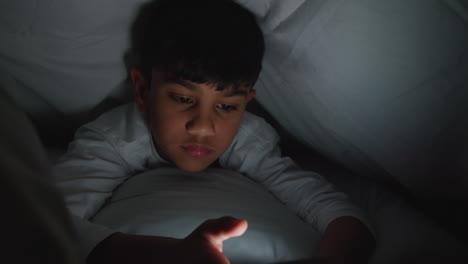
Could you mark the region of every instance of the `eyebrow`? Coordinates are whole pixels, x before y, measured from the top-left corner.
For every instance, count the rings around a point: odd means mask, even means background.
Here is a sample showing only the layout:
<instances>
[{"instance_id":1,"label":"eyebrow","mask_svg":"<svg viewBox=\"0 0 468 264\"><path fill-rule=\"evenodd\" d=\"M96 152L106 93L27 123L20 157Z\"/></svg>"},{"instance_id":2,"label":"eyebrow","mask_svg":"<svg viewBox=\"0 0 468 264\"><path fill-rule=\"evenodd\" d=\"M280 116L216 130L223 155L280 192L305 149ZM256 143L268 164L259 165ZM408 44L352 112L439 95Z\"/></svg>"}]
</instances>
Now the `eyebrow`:
<instances>
[{"instance_id":1,"label":"eyebrow","mask_svg":"<svg viewBox=\"0 0 468 264\"><path fill-rule=\"evenodd\" d=\"M223 97L231 97L240 96L247 97L248 95L248 91L246 90L234 90L232 91L228 91L230 92L223 93Z\"/></svg>"},{"instance_id":2,"label":"eyebrow","mask_svg":"<svg viewBox=\"0 0 468 264\"><path fill-rule=\"evenodd\" d=\"M199 88L197 86L193 85L190 83L183 80L177 79L175 80L174 81L174 82L185 87L186 88L193 91L195 91Z\"/></svg>"},{"instance_id":3,"label":"eyebrow","mask_svg":"<svg viewBox=\"0 0 468 264\"><path fill-rule=\"evenodd\" d=\"M231 89L227 89L223 91L222 92L222 96L225 97L231 97L240 96L247 97L249 92L246 90L239 90ZM184 80L176 79L174 82L192 91L195 91L199 89L198 87ZM231 91L226 91L229 90Z\"/></svg>"}]
</instances>

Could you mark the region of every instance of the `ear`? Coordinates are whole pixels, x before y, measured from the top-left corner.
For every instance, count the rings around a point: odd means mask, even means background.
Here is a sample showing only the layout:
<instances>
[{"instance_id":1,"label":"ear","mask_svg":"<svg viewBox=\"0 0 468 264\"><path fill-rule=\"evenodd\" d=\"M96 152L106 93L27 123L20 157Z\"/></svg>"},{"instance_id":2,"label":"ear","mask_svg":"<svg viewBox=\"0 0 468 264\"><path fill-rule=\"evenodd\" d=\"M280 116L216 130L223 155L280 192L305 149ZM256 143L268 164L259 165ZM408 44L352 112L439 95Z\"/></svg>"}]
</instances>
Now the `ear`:
<instances>
[{"instance_id":1,"label":"ear","mask_svg":"<svg viewBox=\"0 0 468 264\"><path fill-rule=\"evenodd\" d=\"M147 97L149 96L149 89L150 85L145 79L142 73L139 69L135 68L133 68L130 73L131 80L133 85L135 102L138 110L143 113L147 111L148 107L147 103L148 101Z\"/></svg>"},{"instance_id":2,"label":"ear","mask_svg":"<svg viewBox=\"0 0 468 264\"><path fill-rule=\"evenodd\" d=\"M247 97L247 102L250 102L252 100L256 93L256 89L255 91L252 87Z\"/></svg>"}]
</instances>

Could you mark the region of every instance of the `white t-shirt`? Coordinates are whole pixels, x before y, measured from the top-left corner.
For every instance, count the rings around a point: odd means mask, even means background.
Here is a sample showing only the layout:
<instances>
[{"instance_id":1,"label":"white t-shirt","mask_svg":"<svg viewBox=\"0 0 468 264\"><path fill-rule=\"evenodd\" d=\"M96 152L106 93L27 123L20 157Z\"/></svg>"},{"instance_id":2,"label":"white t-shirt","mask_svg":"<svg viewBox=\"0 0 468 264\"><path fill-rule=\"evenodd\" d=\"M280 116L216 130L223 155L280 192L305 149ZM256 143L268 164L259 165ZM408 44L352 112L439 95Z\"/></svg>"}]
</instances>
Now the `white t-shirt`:
<instances>
[{"instance_id":1,"label":"white t-shirt","mask_svg":"<svg viewBox=\"0 0 468 264\"><path fill-rule=\"evenodd\" d=\"M154 147L151 134L142 116L134 104L128 104L114 109L102 115L96 120L81 127L76 133L73 141L69 146L67 153L60 159L54 168L53 172L57 185L64 195L67 206L72 214L82 247L83 254L88 255L97 244L115 231L103 226L91 223L87 220L97 213L118 186L129 177L145 170L163 166L175 166L160 157ZM228 149L220 156L219 163L221 167L239 172L264 186L290 209L305 221L312 224L322 234L330 222L341 216L352 216L359 219L372 230L361 210L352 204L344 193L336 191L332 185L317 173L300 169L290 158L281 156L279 145L279 136L271 126L263 119L246 111L237 133Z\"/></svg>"}]
</instances>

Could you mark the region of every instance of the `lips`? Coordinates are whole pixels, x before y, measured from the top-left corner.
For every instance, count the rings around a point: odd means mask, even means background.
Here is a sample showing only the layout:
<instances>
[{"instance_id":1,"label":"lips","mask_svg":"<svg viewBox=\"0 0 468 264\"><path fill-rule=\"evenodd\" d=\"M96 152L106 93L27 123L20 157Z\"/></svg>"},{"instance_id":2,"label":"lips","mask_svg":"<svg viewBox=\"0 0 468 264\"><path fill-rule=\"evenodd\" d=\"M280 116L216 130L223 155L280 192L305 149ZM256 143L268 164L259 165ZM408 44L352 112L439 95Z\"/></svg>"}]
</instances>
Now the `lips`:
<instances>
[{"instance_id":1,"label":"lips","mask_svg":"<svg viewBox=\"0 0 468 264\"><path fill-rule=\"evenodd\" d=\"M183 146L183 149L192 156L197 157L202 157L207 155L214 150L206 146L194 144L191 145Z\"/></svg>"}]
</instances>

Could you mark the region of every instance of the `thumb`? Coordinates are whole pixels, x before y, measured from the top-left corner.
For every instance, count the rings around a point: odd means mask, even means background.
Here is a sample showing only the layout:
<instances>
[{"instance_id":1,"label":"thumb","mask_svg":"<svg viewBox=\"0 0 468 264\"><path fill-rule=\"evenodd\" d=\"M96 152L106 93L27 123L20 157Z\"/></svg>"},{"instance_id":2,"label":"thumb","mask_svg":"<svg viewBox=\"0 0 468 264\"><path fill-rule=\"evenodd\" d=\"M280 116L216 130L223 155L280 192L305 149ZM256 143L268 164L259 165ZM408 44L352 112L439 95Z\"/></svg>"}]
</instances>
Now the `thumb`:
<instances>
[{"instance_id":1,"label":"thumb","mask_svg":"<svg viewBox=\"0 0 468 264\"><path fill-rule=\"evenodd\" d=\"M225 216L220 218L208 220L201 224L190 236L194 235L198 235L202 237L207 240L221 252L223 251L223 241L233 237L238 237L245 233L247 229L248 225L247 221L243 219L239 219L229 216Z\"/></svg>"}]
</instances>

